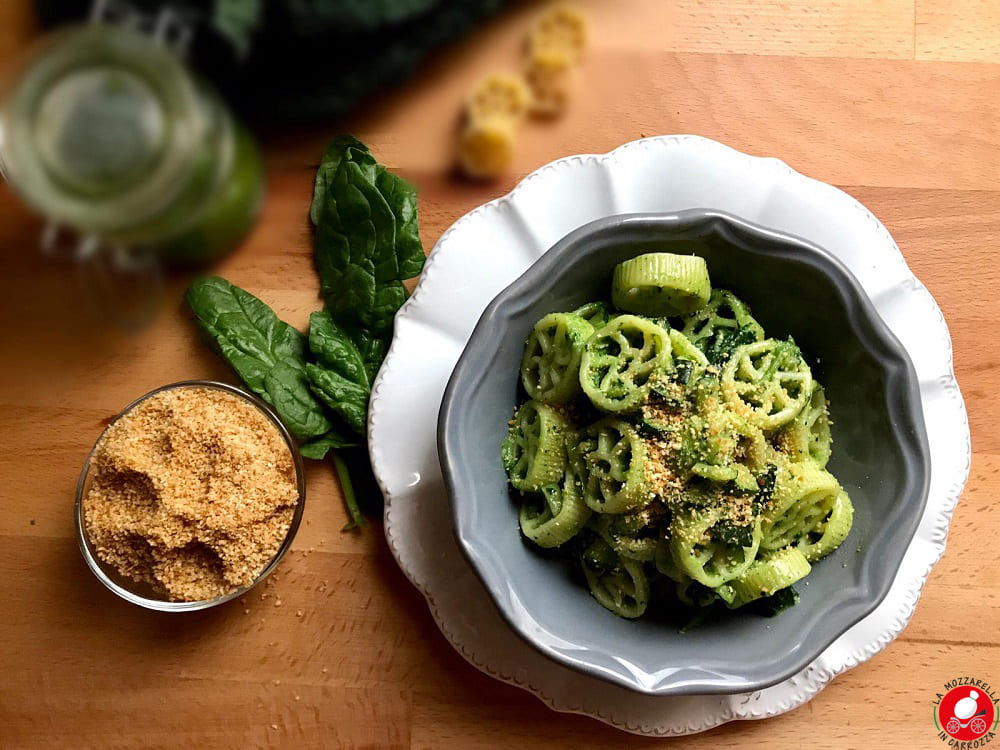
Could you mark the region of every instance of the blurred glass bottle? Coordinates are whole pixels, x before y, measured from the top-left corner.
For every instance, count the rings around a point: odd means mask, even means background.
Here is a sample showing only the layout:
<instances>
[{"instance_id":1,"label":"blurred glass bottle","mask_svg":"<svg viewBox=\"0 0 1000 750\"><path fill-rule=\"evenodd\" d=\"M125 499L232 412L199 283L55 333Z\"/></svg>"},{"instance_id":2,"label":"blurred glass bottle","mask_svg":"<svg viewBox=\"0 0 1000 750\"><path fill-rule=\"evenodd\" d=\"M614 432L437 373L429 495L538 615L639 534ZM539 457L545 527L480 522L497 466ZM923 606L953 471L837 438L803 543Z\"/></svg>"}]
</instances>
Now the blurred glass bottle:
<instances>
[{"instance_id":1,"label":"blurred glass bottle","mask_svg":"<svg viewBox=\"0 0 1000 750\"><path fill-rule=\"evenodd\" d=\"M261 158L249 133L207 87L190 75L176 53L160 40L123 26L93 24L61 30L44 39L24 62L7 87L0 109L0 166L9 182L37 211L52 222L72 228L84 238L118 247L149 248L164 262L188 265L210 262L234 247L253 225L264 192Z\"/></svg>"}]
</instances>

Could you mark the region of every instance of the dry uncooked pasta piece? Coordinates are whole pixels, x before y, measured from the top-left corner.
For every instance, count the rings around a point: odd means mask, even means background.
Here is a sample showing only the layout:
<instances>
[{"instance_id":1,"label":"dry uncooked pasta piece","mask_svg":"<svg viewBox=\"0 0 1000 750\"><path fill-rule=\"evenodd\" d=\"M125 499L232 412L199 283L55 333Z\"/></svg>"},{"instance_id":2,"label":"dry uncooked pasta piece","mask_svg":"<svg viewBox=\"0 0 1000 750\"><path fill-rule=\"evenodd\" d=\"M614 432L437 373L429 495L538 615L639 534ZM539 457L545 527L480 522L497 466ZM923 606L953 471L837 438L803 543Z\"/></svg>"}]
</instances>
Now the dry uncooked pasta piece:
<instances>
[{"instance_id":1,"label":"dry uncooked pasta piece","mask_svg":"<svg viewBox=\"0 0 1000 750\"><path fill-rule=\"evenodd\" d=\"M498 176L504 172L512 160L514 147L514 128L512 123L504 118L471 120L463 130L459 138L457 157L459 166L467 175L477 178L492 178Z\"/></svg>"},{"instance_id":2,"label":"dry uncooked pasta piece","mask_svg":"<svg viewBox=\"0 0 1000 750\"><path fill-rule=\"evenodd\" d=\"M466 105L467 116L470 121L501 118L516 122L524 116L530 99L530 94L524 81L519 76L503 73L492 73L483 78L470 95Z\"/></svg>"},{"instance_id":3,"label":"dry uncooked pasta piece","mask_svg":"<svg viewBox=\"0 0 1000 750\"><path fill-rule=\"evenodd\" d=\"M581 59L587 44L588 31L586 19L580 11L568 5L557 5L547 11L537 19L530 33L529 40L529 53L531 57L544 53L557 53L564 57L572 64L576 64Z\"/></svg>"},{"instance_id":4,"label":"dry uncooked pasta piece","mask_svg":"<svg viewBox=\"0 0 1000 750\"><path fill-rule=\"evenodd\" d=\"M534 114L546 116L560 115L568 105L572 80L572 67L565 55L555 52L539 52L532 55L525 69L525 78L532 95L531 110Z\"/></svg>"}]
</instances>

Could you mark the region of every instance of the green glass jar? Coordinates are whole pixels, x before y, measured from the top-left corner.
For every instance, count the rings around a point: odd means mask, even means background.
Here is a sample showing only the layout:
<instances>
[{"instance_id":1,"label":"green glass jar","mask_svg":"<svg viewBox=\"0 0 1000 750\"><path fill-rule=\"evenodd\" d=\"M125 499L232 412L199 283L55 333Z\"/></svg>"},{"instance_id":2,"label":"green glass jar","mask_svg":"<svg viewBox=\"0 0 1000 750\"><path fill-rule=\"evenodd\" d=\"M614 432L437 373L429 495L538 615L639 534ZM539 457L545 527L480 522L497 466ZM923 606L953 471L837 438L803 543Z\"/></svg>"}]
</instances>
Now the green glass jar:
<instances>
[{"instance_id":1,"label":"green glass jar","mask_svg":"<svg viewBox=\"0 0 1000 750\"><path fill-rule=\"evenodd\" d=\"M250 134L204 84L192 77L176 54L162 42L125 27L92 23L51 34L24 62L6 92L0 110L0 166L11 185L43 216L89 237L120 246L152 248L158 257L170 263L201 264L215 259L234 247L253 225L263 195L263 171L259 153Z\"/></svg>"}]
</instances>

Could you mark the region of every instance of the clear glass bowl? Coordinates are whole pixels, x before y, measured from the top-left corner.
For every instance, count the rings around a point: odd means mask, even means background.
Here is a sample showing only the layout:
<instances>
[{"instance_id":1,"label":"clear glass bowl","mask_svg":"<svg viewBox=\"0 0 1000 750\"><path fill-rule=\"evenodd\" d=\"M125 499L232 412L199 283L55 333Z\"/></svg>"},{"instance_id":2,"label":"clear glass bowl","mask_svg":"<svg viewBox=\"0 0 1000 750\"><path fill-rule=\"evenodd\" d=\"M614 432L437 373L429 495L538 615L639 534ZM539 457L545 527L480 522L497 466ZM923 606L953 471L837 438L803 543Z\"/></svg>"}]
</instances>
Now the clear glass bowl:
<instances>
[{"instance_id":1,"label":"clear glass bowl","mask_svg":"<svg viewBox=\"0 0 1000 750\"><path fill-rule=\"evenodd\" d=\"M89 568L104 585L124 600L145 608L167 612L187 612L207 609L243 596L262 581L272 572L289 549L300 524L305 505L306 489L304 466L295 441L271 408L257 397L238 387L223 382L204 380L190 380L164 385L138 398L123 409L102 432L85 460L77 486L75 501L75 517L76 531L81 552ZM91 464L95 450L108 428L124 415L153 395L169 390L190 387L217 389L234 394L257 407L276 427L281 434L292 456L299 497L288 532L277 552L252 583L216 598L198 601L170 601L146 583L138 582L120 574L116 569L100 560L85 531L83 515L83 500L91 484Z\"/></svg>"}]
</instances>

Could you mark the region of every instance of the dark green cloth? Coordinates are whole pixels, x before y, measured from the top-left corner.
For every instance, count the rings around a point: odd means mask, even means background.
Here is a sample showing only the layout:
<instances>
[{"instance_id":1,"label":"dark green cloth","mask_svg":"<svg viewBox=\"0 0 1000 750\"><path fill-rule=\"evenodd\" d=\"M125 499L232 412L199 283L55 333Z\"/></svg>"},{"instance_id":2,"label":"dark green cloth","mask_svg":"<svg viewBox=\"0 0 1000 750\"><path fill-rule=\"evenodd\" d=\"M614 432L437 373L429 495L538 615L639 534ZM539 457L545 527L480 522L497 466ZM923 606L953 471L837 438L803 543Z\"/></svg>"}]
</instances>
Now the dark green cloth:
<instances>
[{"instance_id":1,"label":"dark green cloth","mask_svg":"<svg viewBox=\"0 0 1000 750\"><path fill-rule=\"evenodd\" d=\"M298 121L344 115L367 96L405 80L432 50L462 35L505 5L508 0L170 0L132 0L131 5L148 13L167 4L197 27L191 62L248 118L257 121ZM86 17L92 0L35 0L39 20L46 27Z\"/></svg>"}]
</instances>

